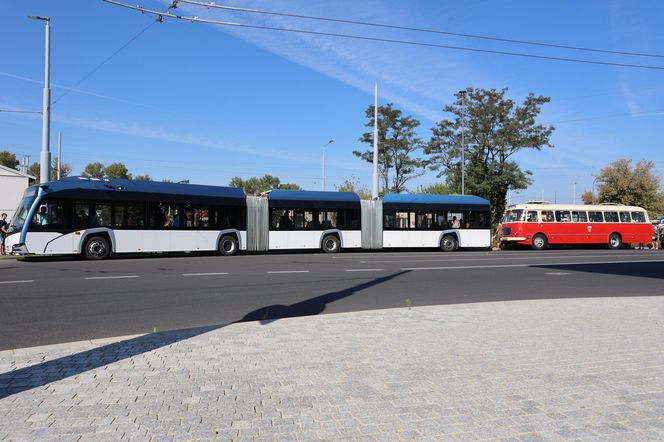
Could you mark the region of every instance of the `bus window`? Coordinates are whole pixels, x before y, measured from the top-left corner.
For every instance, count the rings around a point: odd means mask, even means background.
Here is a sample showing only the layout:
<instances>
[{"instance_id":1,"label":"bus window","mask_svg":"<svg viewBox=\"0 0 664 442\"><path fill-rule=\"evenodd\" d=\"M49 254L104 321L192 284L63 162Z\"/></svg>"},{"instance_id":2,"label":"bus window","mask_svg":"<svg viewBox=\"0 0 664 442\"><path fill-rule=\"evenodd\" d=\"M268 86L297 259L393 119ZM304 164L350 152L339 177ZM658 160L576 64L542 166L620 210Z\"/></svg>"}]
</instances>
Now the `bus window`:
<instances>
[{"instance_id":1,"label":"bus window","mask_svg":"<svg viewBox=\"0 0 664 442\"><path fill-rule=\"evenodd\" d=\"M604 218L606 222L610 222L615 223L619 222L619 217L618 212L610 212L606 211L608 212L604 212Z\"/></svg>"},{"instance_id":2,"label":"bus window","mask_svg":"<svg viewBox=\"0 0 664 442\"><path fill-rule=\"evenodd\" d=\"M568 211L555 211L555 217L557 222L570 222L571 220L570 212Z\"/></svg>"},{"instance_id":3,"label":"bus window","mask_svg":"<svg viewBox=\"0 0 664 442\"><path fill-rule=\"evenodd\" d=\"M209 224L209 208L194 208L194 228L208 228Z\"/></svg>"},{"instance_id":4,"label":"bus window","mask_svg":"<svg viewBox=\"0 0 664 442\"><path fill-rule=\"evenodd\" d=\"M434 214L430 212L416 211L416 228L421 229L432 229L433 225Z\"/></svg>"},{"instance_id":5,"label":"bus window","mask_svg":"<svg viewBox=\"0 0 664 442\"><path fill-rule=\"evenodd\" d=\"M410 227L411 223L410 221L409 212L401 211L397 211L396 214L396 225L395 227L399 229L407 229ZM412 222L414 228L414 221L413 223Z\"/></svg>"},{"instance_id":6,"label":"bus window","mask_svg":"<svg viewBox=\"0 0 664 442\"><path fill-rule=\"evenodd\" d=\"M525 210L511 210L507 212L505 222L519 222L523 221L524 211Z\"/></svg>"},{"instance_id":7,"label":"bus window","mask_svg":"<svg viewBox=\"0 0 664 442\"><path fill-rule=\"evenodd\" d=\"M529 222L538 222L538 215L537 211L528 211L526 221Z\"/></svg>"},{"instance_id":8,"label":"bus window","mask_svg":"<svg viewBox=\"0 0 664 442\"><path fill-rule=\"evenodd\" d=\"M322 221L321 226L324 230L327 229L337 228L338 224L338 215L337 211L329 211L325 212L320 212L325 215Z\"/></svg>"},{"instance_id":9,"label":"bus window","mask_svg":"<svg viewBox=\"0 0 664 442\"><path fill-rule=\"evenodd\" d=\"M553 211L542 211L541 214L542 222L554 222L554 218Z\"/></svg>"},{"instance_id":10,"label":"bus window","mask_svg":"<svg viewBox=\"0 0 664 442\"><path fill-rule=\"evenodd\" d=\"M588 213L588 217L590 222L604 222L604 220L602 212L596 211L589 211Z\"/></svg>"},{"instance_id":11,"label":"bus window","mask_svg":"<svg viewBox=\"0 0 664 442\"><path fill-rule=\"evenodd\" d=\"M74 228L79 229L83 229L87 227L89 223L89 203L86 201L74 201Z\"/></svg>"},{"instance_id":12,"label":"bus window","mask_svg":"<svg viewBox=\"0 0 664 442\"><path fill-rule=\"evenodd\" d=\"M94 205L94 209L91 214L90 225L92 227L107 226L111 226L111 206L109 203L105 203L96 202Z\"/></svg>"},{"instance_id":13,"label":"bus window","mask_svg":"<svg viewBox=\"0 0 664 442\"><path fill-rule=\"evenodd\" d=\"M619 212L620 221L625 223L629 223L632 221L629 212Z\"/></svg>"},{"instance_id":14,"label":"bus window","mask_svg":"<svg viewBox=\"0 0 664 442\"><path fill-rule=\"evenodd\" d=\"M584 223L588 221L587 212L583 211L572 211L572 222L582 222Z\"/></svg>"},{"instance_id":15,"label":"bus window","mask_svg":"<svg viewBox=\"0 0 664 442\"><path fill-rule=\"evenodd\" d=\"M34 226L40 226L57 228L58 227L62 228L64 224L64 211L63 202L58 200L47 199L42 202L34 215L31 224Z\"/></svg>"},{"instance_id":16,"label":"bus window","mask_svg":"<svg viewBox=\"0 0 664 442\"><path fill-rule=\"evenodd\" d=\"M641 223L646 222L645 214L644 212L640 212L634 211L635 212L631 212L631 215L633 222L637 222Z\"/></svg>"},{"instance_id":17,"label":"bus window","mask_svg":"<svg viewBox=\"0 0 664 442\"><path fill-rule=\"evenodd\" d=\"M114 208L114 217L113 226L116 227L120 227L125 225L124 221L125 209L124 205L116 204Z\"/></svg>"},{"instance_id":18,"label":"bus window","mask_svg":"<svg viewBox=\"0 0 664 442\"><path fill-rule=\"evenodd\" d=\"M386 210L384 214L384 228L387 229L392 229L396 228L396 211L394 210Z\"/></svg>"}]
</instances>

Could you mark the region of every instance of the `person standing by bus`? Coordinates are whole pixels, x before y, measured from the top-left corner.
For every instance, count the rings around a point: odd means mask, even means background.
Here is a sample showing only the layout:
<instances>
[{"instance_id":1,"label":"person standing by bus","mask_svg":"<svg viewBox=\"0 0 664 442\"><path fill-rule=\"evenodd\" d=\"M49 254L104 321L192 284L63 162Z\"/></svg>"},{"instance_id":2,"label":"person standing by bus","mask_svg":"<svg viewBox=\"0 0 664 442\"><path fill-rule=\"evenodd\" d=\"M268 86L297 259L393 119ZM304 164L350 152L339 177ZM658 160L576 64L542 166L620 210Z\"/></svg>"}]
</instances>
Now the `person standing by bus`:
<instances>
[{"instance_id":1,"label":"person standing by bus","mask_svg":"<svg viewBox=\"0 0 664 442\"><path fill-rule=\"evenodd\" d=\"M7 214L3 212L1 216L0 214L0 254L5 255L7 254L5 248L5 238L8 233L8 224L6 220L7 216Z\"/></svg>"}]
</instances>

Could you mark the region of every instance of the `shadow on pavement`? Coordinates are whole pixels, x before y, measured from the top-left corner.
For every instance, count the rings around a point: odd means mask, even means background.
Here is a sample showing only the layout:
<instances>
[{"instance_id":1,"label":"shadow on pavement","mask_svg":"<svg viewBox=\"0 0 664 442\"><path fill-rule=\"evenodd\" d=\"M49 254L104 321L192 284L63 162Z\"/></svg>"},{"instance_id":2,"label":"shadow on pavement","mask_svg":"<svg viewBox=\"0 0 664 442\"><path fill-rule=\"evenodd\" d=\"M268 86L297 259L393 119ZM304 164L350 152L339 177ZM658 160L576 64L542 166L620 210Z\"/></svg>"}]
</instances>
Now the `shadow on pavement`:
<instances>
[{"instance_id":1,"label":"shadow on pavement","mask_svg":"<svg viewBox=\"0 0 664 442\"><path fill-rule=\"evenodd\" d=\"M548 265L544 264L538 265L533 265L534 268L550 269L559 271L574 272L585 272L612 275L621 276L628 276L648 278L664 279L664 264L661 262L642 262L628 263L624 262L618 263L584 264L562 264Z\"/></svg>"},{"instance_id":2,"label":"shadow on pavement","mask_svg":"<svg viewBox=\"0 0 664 442\"><path fill-rule=\"evenodd\" d=\"M73 376L138 355L227 326L227 324L149 334L131 339L106 345L23 368L0 374L0 399ZM365 289L386 282L408 271L403 271L386 277L379 278L342 290L325 294L290 305L275 305L260 308L249 313L235 323L259 320L264 324L281 318L321 314L329 303L351 296Z\"/></svg>"}]
</instances>

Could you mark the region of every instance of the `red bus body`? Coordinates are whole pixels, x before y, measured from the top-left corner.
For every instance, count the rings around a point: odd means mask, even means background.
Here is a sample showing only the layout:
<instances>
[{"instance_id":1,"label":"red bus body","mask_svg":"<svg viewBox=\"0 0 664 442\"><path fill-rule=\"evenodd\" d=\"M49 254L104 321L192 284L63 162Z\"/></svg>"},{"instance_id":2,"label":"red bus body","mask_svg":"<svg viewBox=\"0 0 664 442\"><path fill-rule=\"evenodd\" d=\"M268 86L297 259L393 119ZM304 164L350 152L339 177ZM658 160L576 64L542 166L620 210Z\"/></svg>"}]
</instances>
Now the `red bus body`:
<instances>
[{"instance_id":1,"label":"red bus body","mask_svg":"<svg viewBox=\"0 0 664 442\"><path fill-rule=\"evenodd\" d=\"M502 246L510 244L518 244L530 246L536 249L546 248L550 244L606 244L611 248L620 248L623 244L636 243L650 243L653 237L654 229L645 210L639 207L610 204L594 205L568 205L537 203L528 203L509 207L498 230L498 236Z\"/></svg>"}]
</instances>

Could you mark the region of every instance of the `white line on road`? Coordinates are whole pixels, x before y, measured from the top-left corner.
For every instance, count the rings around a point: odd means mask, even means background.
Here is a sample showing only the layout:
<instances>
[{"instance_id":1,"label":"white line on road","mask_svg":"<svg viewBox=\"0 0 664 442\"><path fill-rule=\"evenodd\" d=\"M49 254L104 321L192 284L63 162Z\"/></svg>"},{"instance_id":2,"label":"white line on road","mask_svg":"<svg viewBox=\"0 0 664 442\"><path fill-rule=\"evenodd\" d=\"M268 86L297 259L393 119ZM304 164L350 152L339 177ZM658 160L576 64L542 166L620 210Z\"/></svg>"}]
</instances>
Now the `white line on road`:
<instances>
[{"instance_id":1,"label":"white line on road","mask_svg":"<svg viewBox=\"0 0 664 442\"><path fill-rule=\"evenodd\" d=\"M112 276L92 277L86 277L83 279L89 280L93 280L112 279L121 279L136 278L140 277L137 275L126 275L122 276Z\"/></svg>"},{"instance_id":2,"label":"white line on road","mask_svg":"<svg viewBox=\"0 0 664 442\"><path fill-rule=\"evenodd\" d=\"M347 269L344 271L349 272L371 272L380 271L384 271L384 269Z\"/></svg>"},{"instance_id":3,"label":"white line on road","mask_svg":"<svg viewBox=\"0 0 664 442\"><path fill-rule=\"evenodd\" d=\"M535 254L536 252L527 256L511 257L503 256L487 256L488 259L484 259L480 257L474 258L466 258L446 259L442 258L438 259L424 259L402 260L382 260L360 261L361 264L378 263L404 263L427 262L446 262L450 261L455 262L464 261L497 260L523 260L539 258L544 259L576 258L606 258L610 257L610 252L605 255L550 255ZM620 257L644 256L643 254L621 254Z\"/></svg>"},{"instance_id":4,"label":"white line on road","mask_svg":"<svg viewBox=\"0 0 664 442\"><path fill-rule=\"evenodd\" d=\"M297 273L309 273L309 270L290 270L286 271L269 271L266 273L271 274L278 274Z\"/></svg>"},{"instance_id":5,"label":"white line on road","mask_svg":"<svg viewBox=\"0 0 664 442\"><path fill-rule=\"evenodd\" d=\"M8 284L25 283L31 283L36 281L34 280L18 280L14 281L1 281L0 284Z\"/></svg>"},{"instance_id":6,"label":"white line on road","mask_svg":"<svg viewBox=\"0 0 664 442\"><path fill-rule=\"evenodd\" d=\"M664 260L658 259L654 259L652 260L636 260L614 261L575 262L546 263L544 264L515 264L493 265L463 266L437 267L423 267L403 268L399 269L403 271L414 270L446 270L469 269L496 268L532 267L553 266L578 265L614 264L636 263L659 262L664 262Z\"/></svg>"},{"instance_id":7,"label":"white line on road","mask_svg":"<svg viewBox=\"0 0 664 442\"><path fill-rule=\"evenodd\" d=\"M564 276L571 275L571 273L567 272L547 272L544 274L548 275L559 276Z\"/></svg>"},{"instance_id":8,"label":"white line on road","mask_svg":"<svg viewBox=\"0 0 664 442\"><path fill-rule=\"evenodd\" d=\"M226 272L219 272L215 273L185 273L180 276L205 276L224 275L228 275L228 273Z\"/></svg>"}]
</instances>

